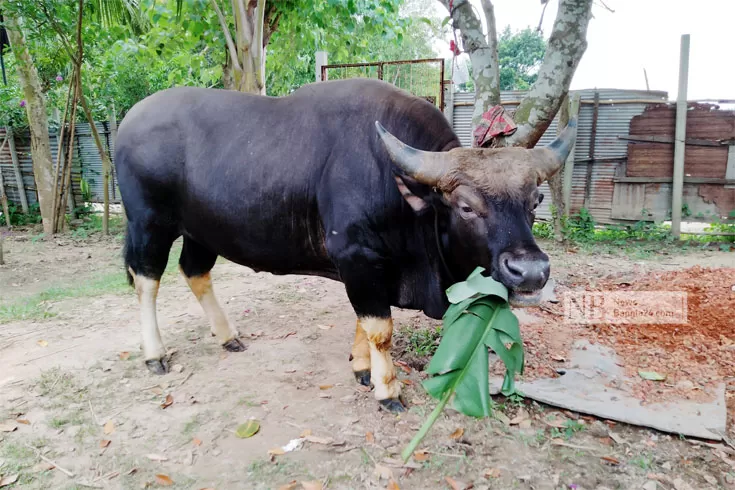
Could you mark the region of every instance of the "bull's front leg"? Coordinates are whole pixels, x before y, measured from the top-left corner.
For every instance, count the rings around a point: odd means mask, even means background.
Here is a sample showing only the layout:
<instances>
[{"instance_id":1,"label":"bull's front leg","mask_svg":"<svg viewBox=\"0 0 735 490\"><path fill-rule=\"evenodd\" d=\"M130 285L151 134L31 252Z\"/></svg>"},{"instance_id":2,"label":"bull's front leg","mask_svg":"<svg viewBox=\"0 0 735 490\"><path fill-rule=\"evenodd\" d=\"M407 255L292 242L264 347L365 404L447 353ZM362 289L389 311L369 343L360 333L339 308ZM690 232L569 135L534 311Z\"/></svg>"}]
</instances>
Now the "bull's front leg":
<instances>
[{"instance_id":1,"label":"bull's front leg","mask_svg":"<svg viewBox=\"0 0 735 490\"><path fill-rule=\"evenodd\" d=\"M390 278L386 264L382 261L380 255L367 247L341 241L343 234L335 234L327 240L327 246L339 268L340 276L345 285L348 296L358 319L356 329L355 341L352 348L352 369L360 384L367 384L371 381L374 386L374 395L383 407L393 412L405 411L404 405L400 399L400 387L390 353L393 327L390 305ZM368 365L370 370L367 377Z\"/></svg>"},{"instance_id":2,"label":"bull's front leg","mask_svg":"<svg viewBox=\"0 0 735 490\"><path fill-rule=\"evenodd\" d=\"M371 380L371 363L370 346L367 335L359 318L357 318L355 336L351 353L349 358L352 364L353 373L359 384L366 386L370 386Z\"/></svg>"},{"instance_id":3,"label":"bull's front leg","mask_svg":"<svg viewBox=\"0 0 735 490\"><path fill-rule=\"evenodd\" d=\"M383 318L366 316L359 319L358 324L362 326L366 335L369 350L370 370L370 377L375 388L374 393L375 397L384 407L393 412L401 412L406 409L400 399L400 386L390 352L392 342L393 322L391 317Z\"/></svg>"}]
</instances>

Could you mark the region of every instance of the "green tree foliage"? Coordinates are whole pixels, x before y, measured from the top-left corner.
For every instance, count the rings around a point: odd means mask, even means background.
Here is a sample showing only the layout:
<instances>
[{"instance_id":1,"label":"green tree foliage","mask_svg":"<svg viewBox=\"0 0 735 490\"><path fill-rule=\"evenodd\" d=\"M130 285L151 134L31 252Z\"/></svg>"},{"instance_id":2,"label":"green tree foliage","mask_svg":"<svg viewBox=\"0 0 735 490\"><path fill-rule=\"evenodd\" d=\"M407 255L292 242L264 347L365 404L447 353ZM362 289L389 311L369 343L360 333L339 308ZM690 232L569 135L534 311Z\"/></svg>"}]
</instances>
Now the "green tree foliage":
<instances>
[{"instance_id":1,"label":"green tree foliage","mask_svg":"<svg viewBox=\"0 0 735 490\"><path fill-rule=\"evenodd\" d=\"M177 11L179 0L86 0L83 36L85 51L83 71L84 91L96 120L106 120L108 107L113 103L120 119L139 100L159 90L182 85L222 88L227 54L224 35L209 0L184 0L181 11ZM266 67L268 95L284 95L304 84L314 81L314 51L328 51L330 63L339 63L435 57L431 42L438 37L440 18L425 18L421 14L432 0L333 0L316 3L304 0L277 2L280 14L268 45ZM68 86L67 82L73 67L60 33L72 39L76 23L76 0L42 0L26 2L8 0L8 8L21 13L29 46L47 101L49 117L56 111L63 112ZM22 94L17 81L12 53L6 52L5 59L9 86L0 86L0 124L21 128L27 125ZM83 121L81 110L77 116Z\"/></svg>"},{"instance_id":2,"label":"green tree foliage","mask_svg":"<svg viewBox=\"0 0 735 490\"><path fill-rule=\"evenodd\" d=\"M498 37L498 53L500 72L500 90L527 90L536 81L539 68L543 59L546 48L546 43L542 35L537 31L529 28L513 33L508 25Z\"/></svg>"},{"instance_id":3,"label":"green tree foliage","mask_svg":"<svg viewBox=\"0 0 735 490\"><path fill-rule=\"evenodd\" d=\"M284 95L304 84L315 80L315 51L322 50L329 53L329 64L354 63L429 58L437 56L430 43L438 38L441 19L428 17L420 13L427 10L432 0L405 0L399 10L395 6L396 2L373 7L377 2L363 6L371 16L336 16L327 20L317 17L293 24L281 25L271 40L266 61L267 89L269 95ZM387 26L382 23L389 15L395 19Z\"/></svg>"}]
</instances>

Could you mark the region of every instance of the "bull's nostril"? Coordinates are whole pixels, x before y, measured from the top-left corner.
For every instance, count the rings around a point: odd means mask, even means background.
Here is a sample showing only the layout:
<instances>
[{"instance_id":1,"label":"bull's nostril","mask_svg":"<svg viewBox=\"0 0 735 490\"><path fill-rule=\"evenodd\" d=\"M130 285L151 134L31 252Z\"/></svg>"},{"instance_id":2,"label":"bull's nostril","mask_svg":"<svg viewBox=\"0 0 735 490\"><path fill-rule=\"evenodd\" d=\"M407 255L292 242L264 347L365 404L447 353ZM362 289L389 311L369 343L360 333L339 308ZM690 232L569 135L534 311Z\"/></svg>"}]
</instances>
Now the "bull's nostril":
<instances>
[{"instance_id":1,"label":"bull's nostril","mask_svg":"<svg viewBox=\"0 0 735 490\"><path fill-rule=\"evenodd\" d=\"M505 269L511 274L509 275L515 276L519 278L523 277L525 272L518 264L508 258L504 258L504 263Z\"/></svg>"}]
</instances>

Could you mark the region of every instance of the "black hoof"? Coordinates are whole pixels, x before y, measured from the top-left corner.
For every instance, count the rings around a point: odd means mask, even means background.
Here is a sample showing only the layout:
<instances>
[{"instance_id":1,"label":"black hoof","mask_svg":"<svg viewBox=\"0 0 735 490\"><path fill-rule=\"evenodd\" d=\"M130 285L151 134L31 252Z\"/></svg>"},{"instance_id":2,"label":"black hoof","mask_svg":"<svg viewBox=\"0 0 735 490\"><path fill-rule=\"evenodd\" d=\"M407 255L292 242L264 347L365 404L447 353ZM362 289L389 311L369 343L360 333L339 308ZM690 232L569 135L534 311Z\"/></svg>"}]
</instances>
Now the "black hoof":
<instances>
[{"instance_id":1,"label":"black hoof","mask_svg":"<svg viewBox=\"0 0 735 490\"><path fill-rule=\"evenodd\" d=\"M222 345L224 349L230 352L241 352L246 350L247 348L238 338L234 338Z\"/></svg>"},{"instance_id":2,"label":"black hoof","mask_svg":"<svg viewBox=\"0 0 735 490\"><path fill-rule=\"evenodd\" d=\"M164 358L159 360L158 359L146 360L145 363L149 371L154 374L159 375L163 375L169 372L169 368L168 361Z\"/></svg>"},{"instance_id":3,"label":"black hoof","mask_svg":"<svg viewBox=\"0 0 735 490\"><path fill-rule=\"evenodd\" d=\"M353 372L354 376L358 383L364 386L370 386L371 379L371 375L370 370L362 370Z\"/></svg>"},{"instance_id":4,"label":"black hoof","mask_svg":"<svg viewBox=\"0 0 735 490\"><path fill-rule=\"evenodd\" d=\"M398 413L405 412L406 408L400 399L386 399L382 400L378 400L383 408L393 413Z\"/></svg>"}]
</instances>

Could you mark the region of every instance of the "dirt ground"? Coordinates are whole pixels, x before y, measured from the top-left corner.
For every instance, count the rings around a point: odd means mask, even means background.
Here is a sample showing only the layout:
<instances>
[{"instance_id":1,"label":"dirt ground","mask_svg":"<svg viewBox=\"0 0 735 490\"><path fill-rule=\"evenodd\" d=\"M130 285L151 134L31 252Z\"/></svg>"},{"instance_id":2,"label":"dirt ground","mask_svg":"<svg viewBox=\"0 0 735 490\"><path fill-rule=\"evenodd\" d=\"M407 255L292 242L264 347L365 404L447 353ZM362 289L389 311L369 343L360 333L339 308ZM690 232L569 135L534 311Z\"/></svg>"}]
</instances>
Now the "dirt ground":
<instances>
[{"instance_id":1,"label":"dirt ground","mask_svg":"<svg viewBox=\"0 0 735 490\"><path fill-rule=\"evenodd\" d=\"M243 353L225 353L217 344L195 299L172 266L167 273L158 300L159 322L165 345L172 350L172 372L159 378L146 371L140 356L137 300L125 284L120 255L121 237L37 240L23 233L5 239L5 266L0 266L0 306L7 314L0 322L0 487L37 489L110 488L263 489L267 488L536 489L684 489L735 488L735 449L561 411L528 400L496 398L495 418L474 420L447 408L420 447L423 452L405 467L398 456L435 404L420 386L423 373L416 369L398 369L410 410L400 417L380 410L372 395L355 384L348 359L356 321L341 284L324 279L300 276L272 276L220 260L213 272L216 292L249 348ZM561 286L598 285L615 273L631 276L693 267L733 267L733 253L697 250L632 258L622 253L568 252L549 242L541 244L552 257L552 275ZM416 365L416 354L407 347L413 333L434 330L440 324L416 312L396 309L394 360ZM237 438L235 428L252 418L260 422L260 430L250 438ZM298 449L281 455L271 451L311 433ZM551 355L534 349L527 356Z\"/></svg>"}]
</instances>

